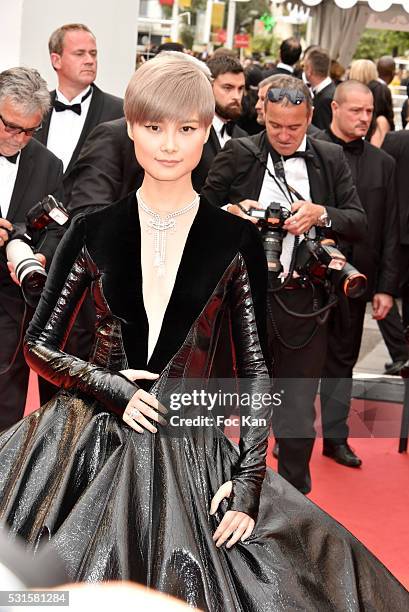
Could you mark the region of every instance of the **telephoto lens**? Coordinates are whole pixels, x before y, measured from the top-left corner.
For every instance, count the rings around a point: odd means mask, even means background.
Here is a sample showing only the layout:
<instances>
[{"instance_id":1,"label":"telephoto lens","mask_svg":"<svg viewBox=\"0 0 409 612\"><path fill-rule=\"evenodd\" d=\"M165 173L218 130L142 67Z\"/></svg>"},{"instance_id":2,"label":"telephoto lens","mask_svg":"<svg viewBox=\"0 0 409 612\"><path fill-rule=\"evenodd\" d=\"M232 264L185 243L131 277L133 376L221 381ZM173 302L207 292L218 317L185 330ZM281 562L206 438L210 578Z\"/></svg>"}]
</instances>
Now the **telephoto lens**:
<instances>
[{"instance_id":1,"label":"telephoto lens","mask_svg":"<svg viewBox=\"0 0 409 612\"><path fill-rule=\"evenodd\" d=\"M352 265L347 262L341 271L336 271L335 275L337 281L342 288L344 293L347 297L356 299L363 296L367 288L367 280L366 276L355 269Z\"/></svg>"},{"instance_id":2,"label":"telephoto lens","mask_svg":"<svg viewBox=\"0 0 409 612\"><path fill-rule=\"evenodd\" d=\"M22 293L27 304L33 308L36 307L43 288L45 284L47 276L46 272L40 262L36 259L30 246L20 238L13 238L7 245L6 249L7 259L13 264L16 276L21 286Z\"/></svg>"}]
</instances>

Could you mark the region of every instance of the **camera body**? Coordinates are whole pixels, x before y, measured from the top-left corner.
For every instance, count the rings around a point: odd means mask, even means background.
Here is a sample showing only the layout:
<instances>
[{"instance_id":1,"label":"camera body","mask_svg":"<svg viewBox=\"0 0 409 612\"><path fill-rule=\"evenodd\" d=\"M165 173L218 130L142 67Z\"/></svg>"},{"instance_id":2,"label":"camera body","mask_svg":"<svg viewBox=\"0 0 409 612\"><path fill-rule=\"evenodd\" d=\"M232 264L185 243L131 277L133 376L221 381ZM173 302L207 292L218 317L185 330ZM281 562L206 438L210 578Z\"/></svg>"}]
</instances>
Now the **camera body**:
<instances>
[{"instance_id":1,"label":"camera body","mask_svg":"<svg viewBox=\"0 0 409 612\"><path fill-rule=\"evenodd\" d=\"M288 209L276 202L271 202L266 210L250 209L248 213L250 216L257 219L257 225L260 231L264 249L266 255L268 267L268 271L278 274L282 271L282 265L280 261L280 257L282 252L282 242L287 233L283 228L284 222L293 214Z\"/></svg>"},{"instance_id":2,"label":"camera body","mask_svg":"<svg viewBox=\"0 0 409 612\"><path fill-rule=\"evenodd\" d=\"M300 243L297 250L295 269L300 276L323 281L327 279L331 282L340 287L346 296L352 298L359 298L365 293L367 286L367 277L347 262L346 258L336 246L335 241L331 239L317 237L319 238L313 239L307 238Z\"/></svg>"},{"instance_id":3,"label":"camera body","mask_svg":"<svg viewBox=\"0 0 409 612\"><path fill-rule=\"evenodd\" d=\"M314 239L306 237L297 247L295 266L295 270L300 277L323 282L327 280L340 287L346 296L353 298L361 297L365 293L367 286L367 278L347 262L346 258L336 246L335 240L319 236ZM293 214L288 209L276 202L271 202L266 210L250 209L248 214L252 217L257 219L257 224L261 234L269 271L279 275L282 271L282 266L280 261L283 240L287 233L283 228L284 222Z\"/></svg>"},{"instance_id":4,"label":"camera body","mask_svg":"<svg viewBox=\"0 0 409 612\"><path fill-rule=\"evenodd\" d=\"M44 229L53 221L63 226L68 220L69 215L64 206L51 195L48 195L29 210L26 216L26 222L14 224L13 229L9 233L10 238L6 246L7 259L13 264L16 276L20 284L24 298L28 305L34 308L37 304L46 280L47 274L40 262L35 258L32 246L35 233Z\"/></svg>"}]
</instances>

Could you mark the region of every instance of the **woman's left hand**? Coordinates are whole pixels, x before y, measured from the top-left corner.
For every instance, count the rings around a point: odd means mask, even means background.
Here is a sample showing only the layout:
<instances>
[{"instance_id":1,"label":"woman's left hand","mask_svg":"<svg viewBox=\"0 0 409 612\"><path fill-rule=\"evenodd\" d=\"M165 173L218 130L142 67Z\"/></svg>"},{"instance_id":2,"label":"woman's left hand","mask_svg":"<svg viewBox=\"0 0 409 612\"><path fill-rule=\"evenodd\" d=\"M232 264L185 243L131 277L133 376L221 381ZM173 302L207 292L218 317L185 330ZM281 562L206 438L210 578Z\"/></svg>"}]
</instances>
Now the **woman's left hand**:
<instances>
[{"instance_id":1,"label":"woman's left hand","mask_svg":"<svg viewBox=\"0 0 409 612\"><path fill-rule=\"evenodd\" d=\"M226 548L230 548L240 540L243 542L250 536L255 526L255 522L250 516L243 512L228 510L224 516L213 537L217 547L221 547L227 540ZM232 482L227 480L218 490L211 501L210 512L211 515L215 514L221 501L225 498L229 498L232 491Z\"/></svg>"}]
</instances>

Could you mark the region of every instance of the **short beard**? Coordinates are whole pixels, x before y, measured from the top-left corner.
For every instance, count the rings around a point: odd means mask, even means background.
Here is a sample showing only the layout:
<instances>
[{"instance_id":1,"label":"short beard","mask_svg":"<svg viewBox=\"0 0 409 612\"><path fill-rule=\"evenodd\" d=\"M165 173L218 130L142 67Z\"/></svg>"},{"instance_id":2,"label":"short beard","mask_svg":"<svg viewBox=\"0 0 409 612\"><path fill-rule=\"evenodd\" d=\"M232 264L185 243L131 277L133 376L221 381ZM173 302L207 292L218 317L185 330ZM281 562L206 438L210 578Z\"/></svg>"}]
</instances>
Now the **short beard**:
<instances>
[{"instance_id":1,"label":"short beard","mask_svg":"<svg viewBox=\"0 0 409 612\"><path fill-rule=\"evenodd\" d=\"M223 119L227 120L231 120L235 121L241 116L242 110L241 106L233 108L229 107L221 106L216 103L215 110L216 115Z\"/></svg>"}]
</instances>

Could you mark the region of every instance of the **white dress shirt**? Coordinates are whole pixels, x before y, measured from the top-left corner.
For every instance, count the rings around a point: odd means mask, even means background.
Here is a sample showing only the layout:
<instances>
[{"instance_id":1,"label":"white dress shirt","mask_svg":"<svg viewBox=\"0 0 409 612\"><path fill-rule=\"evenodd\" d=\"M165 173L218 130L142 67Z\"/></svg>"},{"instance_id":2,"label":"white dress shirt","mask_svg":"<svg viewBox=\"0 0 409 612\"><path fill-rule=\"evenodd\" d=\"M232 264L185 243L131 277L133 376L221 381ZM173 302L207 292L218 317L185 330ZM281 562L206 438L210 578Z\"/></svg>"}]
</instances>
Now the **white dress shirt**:
<instances>
[{"instance_id":1,"label":"white dress shirt","mask_svg":"<svg viewBox=\"0 0 409 612\"><path fill-rule=\"evenodd\" d=\"M304 158L294 158L284 161L284 168L287 184L292 187L307 201L311 201L310 189L306 163ZM269 206L271 202L277 202L288 210L292 210L290 202L293 198L288 194L288 200L284 195L274 179L273 179L266 170L264 177L262 186L258 200L259 204L265 209ZM294 243L294 235L288 233L283 240L282 252L280 260L283 267L284 274L289 270ZM270 154L268 157L267 166L271 174L275 176L274 164ZM305 136L297 151L306 151L306 137ZM287 190L284 183L277 179L282 186L286 194ZM303 235L300 235L299 241L303 241Z\"/></svg>"},{"instance_id":2,"label":"white dress shirt","mask_svg":"<svg viewBox=\"0 0 409 612\"><path fill-rule=\"evenodd\" d=\"M227 134L227 133L228 132L224 131L223 137L221 133L224 126L226 122L224 121L216 115L215 114L212 123L212 125L217 135L221 148L223 148L227 141L231 139L231 136Z\"/></svg>"},{"instance_id":3,"label":"white dress shirt","mask_svg":"<svg viewBox=\"0 0 409 612\"><path fill-rule=\"evenodd\" d=\"M284 69L293 74L294 72L294 67L283 62L278 62L276 68L279 69Z\"/></svg>"},{"instance_id":4,"label":"white dress shirt","mask_svg":"<svg viewBox=\"0 0 409 612\"><path fill-rule=\"evenodd\" d=\"M328 76L316 86L313 88L313 92L315 96L316 95L322 91L325 88L332 83L332 79Z\"/></svg>"},{"instance_id":5,"label":"white dress shirt","mask_svg":"<svg viewBox=\"0 0 409 612\"><path fill-rule=\"evenodd\" d=\"M80 102L81 104L81 116L70 110L66 110L61 112L56 112L54 108L51 115L47 144L47 148L53 152L63 163L64 172L68 166L81 134L87 115L93 93L81 103L81 99L90 90L88 85L80 94L70 101L57 89L56 92L58 100L68 105L72 105Z\"/></svg>"},{"instance_id":6,"label":"white dress shirt","mask_svg":"<svg viewBox=\"0 0 409 612\"><path fill-rule=\"evenodd\" d=\"M19 166L20 156L19 155L15 164L10 162L4 157L0 155L0 201L1 217L6 218L8 213L11 199L14 188Z\"/></svg>"}]
</instances>

